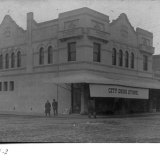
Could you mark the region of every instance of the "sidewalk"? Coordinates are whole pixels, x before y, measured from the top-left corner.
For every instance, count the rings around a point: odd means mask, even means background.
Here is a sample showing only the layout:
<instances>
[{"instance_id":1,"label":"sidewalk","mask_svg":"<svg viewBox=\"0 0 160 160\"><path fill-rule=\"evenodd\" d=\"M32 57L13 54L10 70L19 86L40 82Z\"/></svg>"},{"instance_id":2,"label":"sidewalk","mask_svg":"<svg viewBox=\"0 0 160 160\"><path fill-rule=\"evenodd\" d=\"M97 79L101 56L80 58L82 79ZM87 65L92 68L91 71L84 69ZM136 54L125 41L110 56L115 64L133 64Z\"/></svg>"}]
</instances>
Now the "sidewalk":
<instances>
[{"instance_id":1,"label":"sidewalk","mask_svg":"<svg viewBox=\"0 0 160 160\"><path fill-rule=\"evenodd\" d=\"M129 114L109 115L97 115L98 120L100 117L101 119L106 118L129 118L130 116L130 118L134 117L132 118L137 117L146 117L151 116L160 115L160 112L156 112L152 113L146 112L148 113L141 113ZM35 113L31 112L33 113L19 112L3 111L0 111L0 115L4 116L3 115L19 116L32 117L36 117L34 118L39 117L39 118L41 117L45 117L45 114L43 113ZM68 119L72 118L83 119L87 118L88 120L88 115L74 114L59 114L58 116L54 116L51 112L51 117L56 118L70 118Z\"/></svg>"}]
</instances>

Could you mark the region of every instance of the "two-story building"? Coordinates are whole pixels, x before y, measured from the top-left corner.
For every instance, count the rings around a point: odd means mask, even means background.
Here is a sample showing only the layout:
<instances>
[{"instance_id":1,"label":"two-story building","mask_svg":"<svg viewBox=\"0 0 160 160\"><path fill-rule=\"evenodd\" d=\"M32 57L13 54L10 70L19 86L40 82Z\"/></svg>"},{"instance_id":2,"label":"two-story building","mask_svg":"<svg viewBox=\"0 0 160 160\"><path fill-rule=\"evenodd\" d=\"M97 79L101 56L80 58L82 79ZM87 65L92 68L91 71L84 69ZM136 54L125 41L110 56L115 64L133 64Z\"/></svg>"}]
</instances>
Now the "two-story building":
<instances>
[{"instance_id":1,"label":"two-story building","mask_svg":"<svg viewBox=\"0 0 160 160\"><path fill-rule=\"evenodd\" d=\"M44 113L44 105L48 98L51 103L53 98L58 101L58 113L87 113L88 98L94 97L97 113L126 113L150 111L154 108L152 92L156 89L160 89L160 82L154 78L152 70L152 54L154 53L153 40L153 34L145 30L138 28L135 30L130 23L125 13L123 13L115 20L110 22L108 16L88 8L83 8L59 14L58 18L53 20L39 23L35 22L33 13L27 13L27 29L25 30L18 26L10 16L6 15L0 25L0 111L22 112L33 113L35 112Z\"/></svg>"}]
</instances>

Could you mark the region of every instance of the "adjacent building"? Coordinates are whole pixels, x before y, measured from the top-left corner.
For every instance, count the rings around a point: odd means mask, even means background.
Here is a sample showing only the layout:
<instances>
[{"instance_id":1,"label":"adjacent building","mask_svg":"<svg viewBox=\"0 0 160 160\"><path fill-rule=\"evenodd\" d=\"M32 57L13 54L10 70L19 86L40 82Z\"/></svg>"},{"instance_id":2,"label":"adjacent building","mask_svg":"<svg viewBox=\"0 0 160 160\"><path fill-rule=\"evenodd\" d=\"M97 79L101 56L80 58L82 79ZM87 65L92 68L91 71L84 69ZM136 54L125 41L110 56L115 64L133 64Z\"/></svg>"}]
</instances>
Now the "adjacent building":
<instances>
[{"instance_id":1,"label":"adjacent building","mask_svg":"<svg viewBox=\"0 0 160 160\"><path fill-rule=\"evenodd\" d=\"M140 112L146 112L155 110L157 100L156 96L160 88L160 82L155 76L152 70L152 55L154 54L153 39L153 33L139 28L134 29L127 17L123 12L116 20L110 22L108 16L88 8L82 8L59 14L57 19L39 23L35 21L33 13L27 13L27 28L25 30L18 26L14 20L7 14L0 25L0 111L36 113L44 113L44 104L48 99L51 103L54 98L58 101L58 113L87 113L87 106L89 98L94 98L96 109L99 114L129 113Z\"/></svg>"}]
</instances>

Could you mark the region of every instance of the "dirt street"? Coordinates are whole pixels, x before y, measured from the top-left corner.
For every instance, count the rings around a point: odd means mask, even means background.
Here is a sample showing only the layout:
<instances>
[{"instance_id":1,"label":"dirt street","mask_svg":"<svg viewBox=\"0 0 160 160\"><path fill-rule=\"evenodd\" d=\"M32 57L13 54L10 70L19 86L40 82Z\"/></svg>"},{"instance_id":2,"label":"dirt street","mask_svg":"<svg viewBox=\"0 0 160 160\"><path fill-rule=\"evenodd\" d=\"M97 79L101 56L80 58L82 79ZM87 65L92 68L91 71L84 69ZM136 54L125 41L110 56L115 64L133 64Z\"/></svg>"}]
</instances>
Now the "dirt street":
<instances>
[{"instance_id":1,"label":"dirt street","mask_svg":"<svg viewBox=\"0 0 160 160\"><path fill-rule=\"evenodd\" d=\"M160 114L158 115L140 115L128 117L122 117L124 116L118 117L114 116L106 117L99 117L96 119L90 119L86 116L68 116L52 117L48 118L40 116L26 116L4 115L0 115L0 142L82 142L86 143L93 142L126 142L124 143L131 142L160 142Z\"/></svg>"}]
</instances>

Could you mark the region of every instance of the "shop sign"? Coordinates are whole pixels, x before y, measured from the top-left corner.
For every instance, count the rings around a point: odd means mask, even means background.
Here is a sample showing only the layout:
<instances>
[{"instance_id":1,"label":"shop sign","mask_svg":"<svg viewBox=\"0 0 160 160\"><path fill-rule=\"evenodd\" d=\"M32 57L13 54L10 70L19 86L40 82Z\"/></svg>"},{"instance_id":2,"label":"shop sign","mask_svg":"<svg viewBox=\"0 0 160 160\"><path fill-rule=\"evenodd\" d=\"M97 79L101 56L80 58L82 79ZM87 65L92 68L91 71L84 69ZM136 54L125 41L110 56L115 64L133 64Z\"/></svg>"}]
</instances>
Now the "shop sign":
<instances>
[{"instance_id":1,"label":"shop sign","mask_svg":"<svg viewBox=\"0 0 160 160\"><path fill-rule=\"evenodd\" d=\"M110 97L125 98L129 98L144 99L148 99L149 95L149 89L139 88L128 87L113 85L102 85L90 84L90 96L93 97Z\"/></svg>"}]
</instances>

